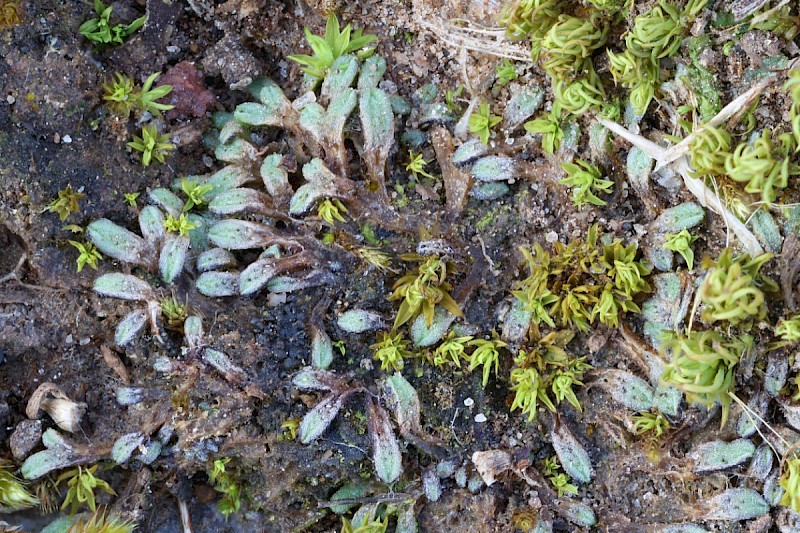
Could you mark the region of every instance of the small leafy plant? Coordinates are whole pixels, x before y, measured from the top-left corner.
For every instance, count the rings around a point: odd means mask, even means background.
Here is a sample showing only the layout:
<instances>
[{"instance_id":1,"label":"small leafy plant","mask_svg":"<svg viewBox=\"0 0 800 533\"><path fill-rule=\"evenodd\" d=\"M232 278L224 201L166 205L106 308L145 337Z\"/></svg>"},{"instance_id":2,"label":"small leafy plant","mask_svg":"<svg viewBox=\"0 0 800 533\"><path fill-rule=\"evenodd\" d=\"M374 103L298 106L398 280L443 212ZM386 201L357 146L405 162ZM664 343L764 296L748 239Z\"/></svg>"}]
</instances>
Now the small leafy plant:
<instances>
[{"instance_id":1,"label":"small leafy plant","mask_svg":"<svg viewBox=\"0 0 800 533\"><path fill-rule=\"evenodd\" d=\"M416 179L420 175L421 175L431 179L435 179L435 177L426 171L425 168L430 161L425 160L422 153L416 154L411 149L409 152L409 163L406 165L405 170L411 172Z\"/></svg>"},{"instance_id":2,"label":"small leafy plant","mask_svg":"<svg viewBox=\"0 0 800 533\"><path fill-rule=\"evenodd\" d=\"M122 196L124 196L124 201L130 206L136 208L137 206L137 200L141 193L137 192L133 192L131 193L126 193Z\"/></svg>"},{"instance_id":3,"label":"small leafy plant","mask_svg":"<svg viewBox=\"0 0 800 533\"><path fill-rule=\"evenodd\" d=\"M139 17L127 25L117 24L111 27L110 20L112 10L112 6L106 7L101 0L94 0L94 7L97 17L86 21L79 27L79 33L89 40L99 45L107 45L122 44L127 37L143 26L147 18L146 16Z\"/></svg>"},{"instance_id":4,"label":"small leafy plant","mask_svg":"<svg viewBox=\"0 0 800 533\"><path fill-rule=\"evenodd\" d=\"M29 492L21 480L12 474L13 466L8 460L0 459L0 513L10 513L29 508L39 504L39 500Z\"/></svg>"},{"instance_id":5,"label":"small leafy plant","mask_svg":"<svg viewBox=\"0 0 800 533\"><path fill-rule=\"evenodd\" d=\"M137 90L133 80L120 73L115 73L116 80L103 85L105 93L103 97L114 114L122 118L127 118L134 109L138 109L144 112L149 112L156 116L161 116L161 112L173 109L173 105L159 103L156 101L170 94L173 87L169 85L162 85L152 89L153 84L161 73L153 73L146 80L141 89Z\"/></svg>"},{"instance_id":6,"label":"small leafy plant","mask_svg":"<svg viewBox=\"0 0 800 533\"><path fill-rule=\"evenodd\" d=\"M58 214L61 221L65 221L71 213L76 213L80 212L80 207L77 200L83 199L85 195L81 193L73 191L72 186L68 184L66 188L58 192L58 197L48 205L47 210L48 211Z\"/></svg>"},{"instance_id":7,"label":"small leafy plant","mask_svg":"<svg viewBox=\"0 0 800 533\"><path fill-rule=\"evenodd\" d=\"M123 519L117 515L111 514L98 510L89 516L80 516L69 528L66 533L132 533L136 528L136 523Z\"/></svg>"},{"instance_id":8,"label":"small leafy plant","mask_svg":"<svg viewBox=\"0 0 800 533\"><path fill-rule=\"evenodd\" d=\"M215 491L223 495L217 505L218 510L228 519L230 515L239 511L241 504L241 490L238 484L226 467L231 459L229 458L222 458L214 461L208 473L208 479Z\"/></svg>"},{"instance_id":9,"label":"small leafy plant","mask_svg":"<svg viewBox=\"0 0 800 533\"><path fill-rule=\"evenodd\" d=\"M374 358L381 362L381 370L386 371L400 371L404 366L404 359L414 356L412 352L408 349L409 341L403 339L402 333L382 332L379 337L379 341L369 347L374 351Z\"/></svg>"},{"instance_id":10,"label":"small leafy plant","mask_svg":"<svg viewBox=\"0 0 800 533\"><path fill-rule=\"evenodd\" d=\"M454 316L462 316L461 310L458 305L449 294L452 288L446 279L449 268L447 262L443 259L434 255L423 257L416 254L408 254L401 257L407 261L421 262L416 273L411 272L398 279L393 286L393 293L387 298L389 301L402 300L401 304L394 322L393 329L396 329L420 314L424 316L428 328L432 323L436 305L440 304Z\"/></svg>"},{"instance_id":11,"label":"small leafy plant","mask_svg":"<svg viewBox=\"0 0 800 533\"><path fill-rule=\"evenodd\" d=\"M502 121L502 117L492 114L488 104L484 102L480 104L478 110L470 115L468 122L469 131L477 134L479 138L484 145L488 144L489 139L492 128Z\"/></svg>"},{"instance_id":12,"label":"small leafy plant","mask_svg":"<svg viewBox=\"0 0 800 533\"><path fill-rule=\"evenodd\" d=\"M142 137L134 136L134 140L128 143L129 147L142 153L142 165L149 166L153 159L163 164L166 156L175 149L175 145L170 142L170 136L167 134L159 134L156 124L149 124L142 127Z\"/></svg>"},{"instance_id":13,"label":"small leafy plant","mask_svg":"<svg viewBox=\"0 0 800 533\"><path fill-rule=\"evenodd\" d=\"M342 214L343 213L347 213L347 209L339 199L333 198L334 199L328 198L321 201L317 207L317 213L319 217L331 226L335 225L335 221L346 222Z\"/></svg>"},{"instance_id":14,"label":"small leafy plant","mask_svg":"<svg viewBox=\"0 0 800 533\"><path fill-rule=\"evenodd\" d=\"M633 415L634 429L637 435L650 434L656 438L660 437L670 429L671 425L668 419L662 413L646 411L634 416Z\"/></svg>"},{"instance_id":15,"label":"small leafy plant","mask_svg":"<svg viewBox=\"0 0 800 533\"><path fill-rule=\"evenodd\" d=\"M571 330L557 330L537 339L534 334L532 347L526 350L522 349L514 360L514 368L511 373L511 389L515 395L510 411L518 409L531 420L535 419L539 402L546 406L551 412L556 412L556 406L566 399L576 410L583 410L572 386L583 385L581 381L583 374L592 367L585 362L585 358L577 358L568 354L566 347L575 336Z\"/></svg>"},{"instance_id":16,"label":"small leafy plant","mask_svg":"<svg viewBox=\"0 0 800 533\"><path fill-rule=\"evenodd\" d=\"M189 219L187 213L182 213L177 217L169 213L165 219L164 218L163 225L164 229L168 232L177 234L180 236L189 236L191 230L196 228L197 224Z\"/></svg>"},{"instance_id":17,"label":"small leafy plant","mask_svg":"<svg viewBox=\"0 0 800 533\"><path fill-rule=\"evenodd\" d=\"M197 182L183 178L180 183L181 189L186 197L187 199L183 207L183 211L187 212L196 207L201 207L208 202L206 195L213 189L213 185L208 184L202 185Z\"/></svg>"},{"instance_id":18,"label":"small leafy plant","mask_svg":"<svg viewBox=\"0 0 800 533\"><path fill-rule=\"evenodd\" d=\"M300 64L303 71L311 77L320 80L325 77L328 70L335 60L343 55L356 52L360 59L364 59L373 53L374 49L366 47L378 39L375 35L363 35L361 29L353 30L349 24L340 30L340 24L335 15L330 15L327 21L325 34L321 36L313 35L309 29L305 28L306 38L313 51L313 56L301 54L288 56L288 58Z\"/></svg>"},{"instance_id":19,"label":"small leafy plant","mask_svg":"<svg viewBox=\"0 0 800 533\"><path fill-rule=\"evenodd\" d=\"M472 371L482 365L482 385L485 389L493 367L495 376L499 373L499 349L508 346L495 334L492 339L474 339L469 342L469 346L474 347L474 351L469 355L469 370Z\"/></svg>"},{"instance_id":20,"label":"small leafy plant","mask_svg":"<svg viewBox=\"0 0 800 533\"><path fill-rule=\"evenodd\" d=\"M556 456L545 460L542 473L553 485L557 492L558 498L562 497L566 494L573 495L577 495L578 491L577 486L571 483L570 477L565 473L560 471L562 467Z\"/></svg>"},{"instance_id":21,"label":"small leafy plant","mask_svg":"<svg viewBox=\"0 0 800 533\"><path fill-rule=\"evenodd\" d=\"M443 339L441 343L433 352L432 361L435 366L441 366L450 362L460 369L462 360L470 360L466 352L473 338L472 336L464 336L456 337L454 331L450 331Z\"/></svg>"},{"instance_id":22,"label":"small leafy plant","mask_svg":"<svg viewBox=\"0 0 800 533\"><path fill-rule=\"evenodd\" d=\"M101 254L93 244L89 242L83 243L77 241L69 240L69 243L78 250L79 254L77 261L77 272L80 273L85 265L89 265L93 270L97 270L97 262L103 259Z\"/></svg>"},{"instance_id":23,"label":"small leafy plant","mask_svg":"<svg viewBox=\"0 0 800 533\"><path fill-rule=\"evenodd\" d=\"M735 325L754 319L764 319L767 311L763 289L774 291L778 288L773 281L759 272L762 266L774 256L768 253L752 259L747 256L734 258L732 249L726 249L716 261L705 260L703 265L708 271L699 290L700 299L706 307L702 315L703 320L710 324L723 320Z\"/></svg>"},{"instance_id":24,"label":"small leafy plant","mask_svg":"<svg viewBox=\"0 0 800 533\"><path fill-rule=\"evenodd\" d=\"M542 147L544 151L552 155L560 146L564 136L562 128L562 122L560 118L560 111L553 110L540 118L526 122L524 126L525 130L533 134L540 134L542 138Z\"/></svg>"},{"instance_id":25,"label":"small leafy plant","mask_svg":"<svg viewBox=\"0 0 800 533\"><path fill-rule=\"evenodd\" d=\"M699 237L691 234L687 229L685 229L678 233L669 233L665 234L665 241L663 245L663 248L680 254L684 259L689 270L693 270L694 253L691 246Z\"/></svg>"},{"instance_id":26,"label":"small leafy plant","mask_svg":"<svg viewBox=\"0 0 800 533\"><path fill-rule=\"evenodd\" d=\"M95 490L99 489L111 495L117 495L107 482L94 476L94 474L100 465L95 465L87 468L79 467L63 472L56 480L56 485L60 485L63 481L67 481L68 491L60 509L63 510L69 507L69 514L73 516L81 505L86 504L93 512L97 510L95 495Z\"/></svg>"},{"instance_id":27,"label":"small leafy plant","mask_svg":"<svg viewBox=\"0 0 800 533\"><path fill-rule=\"evenodd\" d=\"M518 75L513 63L508 58L504 58L496 67L496 77L498 86L503 86L516 79Z\"/></svg>"},{"instance_id":28,"label":"small leafy plant","mask_svg":"<svg viewBox=\"0 0 800 533\"><path fill-rule=\"evenodd\" d=\"M561 167L567 173L567 177L561 180L559 183L572 187L572 200L575 205L580 208L587 204L602 206L606 205L605 201L599 198L596 194L600 192L609 194L613 185L612 181L601 178L601 170L585 161L578 159L577 163L562 163Z\"/></svg>"},{"instance_id":29,"label":"small leafy plant","mask_svg":"<svg viewBox=\"0 0 800 533\"><path fill-rule=\"evenodd\" d=\"M779 504L791 508L795 513L800 512L800 459L793 457L783 461L783 469L779 484L785 491Z\"/></svg>"}]
</instances>

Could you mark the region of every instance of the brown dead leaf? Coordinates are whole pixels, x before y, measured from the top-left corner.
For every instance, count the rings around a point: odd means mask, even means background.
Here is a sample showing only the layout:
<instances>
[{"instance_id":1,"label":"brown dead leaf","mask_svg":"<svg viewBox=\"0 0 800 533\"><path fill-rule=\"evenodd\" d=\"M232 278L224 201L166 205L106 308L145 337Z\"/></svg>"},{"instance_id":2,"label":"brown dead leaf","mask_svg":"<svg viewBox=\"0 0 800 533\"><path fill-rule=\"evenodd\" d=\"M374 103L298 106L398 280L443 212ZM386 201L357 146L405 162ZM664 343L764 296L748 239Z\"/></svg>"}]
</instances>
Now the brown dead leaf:
<instances>
[{"instance_id":1,"label":"brown dead leaf","mask_svg":"<svg viewBox=\"0 0 800 533\"><path fill-rule=\"evenodd\" d=\"M445 127L438 127L432 132L431 139L442 174L442 178L445 186L446 200L445 207L449 214L454 215L460 214L466 206L468 193L472 184L472 175L456 167L452 162L452 156L454 149L451 135Z\"/></svg>"},{"instance_id":2,"label":"brown dead leaf","mask_svg":"<svg viewBox=\"0 0 800 533\"><path fill-rule=\"evenodd\" d=\"M800 269L800 241L794 233L790 233L785 239L781 254L780 275L780 280L786 305L793 311L797 311L797 303L795 297L795 280Z\"/></svg>"},{"instance_id":3,"label":"brown dead leaf","mask_svg":"<svg viewBox=\"0 0 800 533\"><path fill-rule=\"evenodd\" d=\"M105 344L99 348L103 358L107 365L111 368L124 384L129 384L129 374L124 364L118 356L109 348Z\"/></svg>"}]
</instances>

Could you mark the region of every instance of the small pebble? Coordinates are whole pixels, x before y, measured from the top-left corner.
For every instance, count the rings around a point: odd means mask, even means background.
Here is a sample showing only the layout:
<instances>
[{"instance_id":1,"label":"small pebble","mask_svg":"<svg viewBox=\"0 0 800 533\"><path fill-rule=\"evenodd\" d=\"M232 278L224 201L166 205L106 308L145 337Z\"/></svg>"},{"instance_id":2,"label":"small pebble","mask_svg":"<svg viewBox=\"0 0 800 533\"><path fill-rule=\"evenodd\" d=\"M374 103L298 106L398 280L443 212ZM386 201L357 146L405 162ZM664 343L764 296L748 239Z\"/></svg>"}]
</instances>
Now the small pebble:
<instances>
[{"instance_id":1,"label":"small pebble","mask_svg":"<svg viewBox=\"0 0 800 533\"><path fill-rule=\"evenodd\" d=\"M74 341L72 334L70 334L66 337L65 342L67 344L72 344Z\"/></svg>"},{"instance_id":2,"label":"small pebble","mask_svg":"<svg viewBox=\"0 0 800 533\"><path fill-rule=\"evenodd\" d=\"M14 104L15 102L16 101L14 96L12 95L8 95L6 99L7 103L10 105Z\"/></svg>"},{"instance_id":3,"label":"small pebble","mask_svg":"<svg viewBox=\"0 0 800 533\"><path fill-rule=\"evenodd\" d=\"M72 139L70 135L69 134L65 134L62 139L64 144L70 144L72 141Z\"/></svg>"},{"instance_id":4,"label":"small pebble","mask_svg":"<svg viewBox=\"0 0 800 533\"><path fill-rule=\"evenodd\" d=\"M465 399L463 403L465 407L471 407L473 404L474 406L474 400L470 397L469 397Z\"/></svg>"},{"instance_id":5,"label":"small pebble","mask_svg":"<svg viewBox=\"0 0 800 533\"><path fill-rule=\"evenodd\" d=\"M475 422L478 423L483 423L487 421L487 417L482 413L478 413L474 418Z\"/></svg>"},{"instance_id":6,"label":"small pebble","mask_svg":"<svg viewBox=\"0 0 800 533\"><path fill-rule=\"evenodd\" d=\"M88 345L91 341L92 340L88 337L83 337L85 338L80 339L79 344L80 346L84 346Z\"/></svg>"},{"instance_id":7,"label":"small pebble","mask_svg":"<svg viewBox=\"0 0 800 533\"><path fill-rule=\"evenodd\" d=\"M545 238L546 242L550 243L554 243L558 241L558 235L555 231L551 231L546 234Z\"/></svg>"}]
</instances>

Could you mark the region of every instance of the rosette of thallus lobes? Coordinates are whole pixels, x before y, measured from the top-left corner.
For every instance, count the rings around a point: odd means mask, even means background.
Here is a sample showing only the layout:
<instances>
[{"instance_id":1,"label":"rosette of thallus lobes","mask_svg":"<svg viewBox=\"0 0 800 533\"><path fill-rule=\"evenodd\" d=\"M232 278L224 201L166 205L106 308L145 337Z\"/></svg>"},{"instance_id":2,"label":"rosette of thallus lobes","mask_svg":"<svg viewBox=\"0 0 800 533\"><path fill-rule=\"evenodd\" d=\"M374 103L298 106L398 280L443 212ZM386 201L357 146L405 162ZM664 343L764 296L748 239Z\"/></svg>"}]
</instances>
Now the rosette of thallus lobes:
<instances>
[{"instance_id":1,"label":"rosette of thallus lobes","mask_svg":"<svg viewBox=\"0 0 800 533\"><path fill-rule=\"evenodd\" d=\"M121 345L131 341L149 320L154 335L159 339L160 295L193 279L198 292L209 297L250 296L266 288L275 292L286 292L326 282L330 277L320 256L324 253L303 219L322 201L335 200L348 205L362 192L382 200L386 198L385 176L387 159L394 142L394 117L390 96L378 86L387 66L377 54L363 61L349 54L336 59L320 84L291 101L273 80L258 77L247 90L258 101L241 103L232 113L218 113L214 118L215 127L208 139L214 148L216 160L226 165L212 174L175 179L171 189L155 188L148 195L150 204L139 211L139 234L108 219L95 220L87 228L87 237L103 254L137 267L142 276L124 273L104 274L95 281L95 291L106 296L142 302L145 306L126 315L116 329L116 342ZM353 179L346 174L352 167L344 140L352 140L362 160L363 179ZM242 268L236 254L246 250L262 250L257 259Z\"/></svg>"}]
</instances>

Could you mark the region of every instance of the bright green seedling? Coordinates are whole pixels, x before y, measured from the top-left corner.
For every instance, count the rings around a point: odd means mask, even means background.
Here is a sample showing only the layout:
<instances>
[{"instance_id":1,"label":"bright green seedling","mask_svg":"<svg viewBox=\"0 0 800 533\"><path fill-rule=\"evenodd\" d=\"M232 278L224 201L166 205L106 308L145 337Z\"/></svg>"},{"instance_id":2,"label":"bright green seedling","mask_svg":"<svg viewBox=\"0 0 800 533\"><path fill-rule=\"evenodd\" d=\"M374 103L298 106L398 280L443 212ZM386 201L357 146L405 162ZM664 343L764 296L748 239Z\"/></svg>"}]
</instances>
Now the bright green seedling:
<instances>
[{"instance_id":1,"label":"bright green seedling","mask_svg":"<svg viewBox=\"0 0 800 533\"><path fill-rule=\"evenodd\" d=\"M431 162L424 159L422 153L416 154L411 149L409 152L409 163L406 165L405 170L410 172L417 178L421 175L432 179L436 178L425 170L426 166Z\"/></svg>"},{"instance_id":2,"label":"bright green seedling","mask_svg":"<svg viewBox=\"0 0 800 533\"><path fill-rule=\"evenodd\" d=\"M66 188L58 192L58 197L48 205L47 210L48 211L58 214L61 221L65 221L71 213L76 213L80 212L80 207L77 200L83 199L85 195L81 193L73 191L71 185L67 185Z\"/></svg>"},{"instance_id":3,"label":"bright green seedling","mask_svg":"<svg viewBox=\"0 0 800 533\"><path fill-rule=\"evenodd\" d=\"M553 110L540 118L526 122L524 126L525 130L534 134L540 134L542 138L541 142L543 150L552 155L559 148L564 137L562 126L562 122L560 118L560 113Z\"/></svg>"},{"instance_id":4,"label":"bright green seedling","mask_svg":"<svg viewBox=\"0 0 800 533\"><path fill-rule=\"evenodd\" d=\"M788 318L781 319L775 328L775 335L779 336L782 342L781 345L789 345L800 342L800 312Z\"/></svg>"},{"instance_id":5,"label":"bright green seedling","mask_svg":"<svg viewBox=\"0 0 800 533\"><path fill-rule=\"evenodd\" d=\"M542 470L542 474L553 484L559 498L566 494L571 495L577 495L578 489L576 485L570 483L570 477L565 473L560 471L562 467L557 457L555 456L545 460Z\"/></svg>"},{"instance_id":6,"label":"bright green seedling","mask_svg":"<svg viewBox=\"0 0 800 533\"><path fill-rule=\"evenodd\" d=\"M701 300L706 306L701 318L708 323L714 323L723 320L735 325L754 319L762 319L766 316L767 310L763 289L773 291L777 290L777 285L770 279L759 272L762 266L774 256L768 253L752 259L747 256L734 258L732 249L726 249L716 261L705 260L703 265L708 271L698 292Z\"/></svg>"},{"instance_id":7,"label":"bright green seedling","mask_svg":"<svg viewBox=\"0 0 800 533\"><path fill-rule=\"evenodd\" d=\"M194 181L183 178L181 180L181 189L187 198L182 211L187 212L195 207L201 207L207 203L206 194L210 192L214 186L210 184L202 185Z\"/></svg>"},{"instance_id":8,"label":"bright green seedling","mask_svg":"<svg viewBox=\"0 0 800 533\"><path fill-rule=\"evenodd\" d=\"M660 437L670 429L671 425L668 419L661 412L651 412L647 411L633 416L634 426L634 431L639 435L649 434L656 438Z\"/></svg>"},{"instance_id":9,"label":"bright green seedling","mask_svg":"<svg viewBox=\"0 0 800 533\"><path fill-rule=\"evenodd\" d=\"M725 171L729 178L740 183L746 183L744 190L749 193L760 195L762 201L769 204L776 200L778 191L787 187L789 177L800 174L800 166L790 161L790 154L795 148L794 137L788 133L782 133L777 136L778 144L774 142L772 130L764 129L761 136L755 140L752 144L744 143L739 144L734 151L726 156L725 163Z\"/></svg>"},{"instance_id":10,"label":"bright green seedling","mask_svg":"<svg viewBox=\"0 0 800 533\"><path fill-rule=\"evenodd\" d=\"M175 296L161 299L160 304L161 313L167 328L178 331L182 330L185 321L189 315L189 307L187 303L180 302Z\"/></svg>"},{"instance_id":11,"label":"bright green seedling","mask_svg":"<svg viewBox=\"0 0 800 533\"><path fill-rule=\"evenodd\" d=\"M689 270L693 270L694 253L691 246L699 237L691 234L688 230L685 229L678 233L667 233L665 236L665 241L663 245L663 248L680 254L685 260Z\"/></svg>"},{"instance_id":12,"label":"bright green seedling","mask_svg":"<svg viewBox=\"0 0 800 533\"><path fill-rule=\"evenodd\" d=\"M479 109L471 114L468 121L469 131L477 134L479 138L484 145L488 144L489 139L492 128L502 121L502 117L492 114L488 104L484 102L480 104Z\"/></svg>"},{"instance_id":13,"label":"bright green seedling","mask_svg":"<svg viewBox=\"0 0 800 533\"><path fill-rule=\"evenodd\" d=\"M469 341L469 345L475 349L469 357L469 370L472 371L482 365L482 385L484 389L488 382L489 377L493 368L496 377L499 371L499 349L507 346L507 344L501 340L494 334L492 339L474 339Z\"/></svg>"},{"instance_id":14,"label":"bright green seedling","mask_svg":"<svg viewBox=\"0 0 800 533\"><path fill-rule=\"evenodd\" d=\"M381 333L378 341L369 347L375 352L373 358L381 362L381 370L386 371L400 371L404 366L404 359L414 356L412 352L408 349L409 341L405 340L400 332L394 333L385 332Z\"/></svg>"},{"instance_id":15,"label":"bright green seedling","mask_svg":"<svg viewBox=\"0 0 800 533\"><path fill-rule=\"evenodd\" d=\"M543 58L542 66L551 78L557 80L567 81L573 77L588 73L593 68L589 59L590 55L605 44L607 36L608 26L603 22L602 17L595 13L587 19L580 18L562 14L550 28L541 43L546 52Z\"/></svg>"},{"instance_id":16,"label":"bright green seedling","mask_svg":"<svg viewBox=\"0 0 800 533\"><path fill-rule=\"evenodd\" d=\"M393 327L395 329L421 314L425 317L426 324L429 328L433 322L434 313L436 305L440 304L451 314L455 316L463 316L458 305L449 294L452 289L451 285L446 281L447 274L450 267L446 261L436 256L421 257L415 254L407 254L401 258L410 261L417 261L421 263L416 273L410 272L399 279L393 286L393 293L387 298L389 301L402 300Z\"/></svg>"},{"instance_id":17,"label":"bright green seedling","mask_svg":"<svg viewBox=\"0 0 800 533\"><path fill-rule=\"evenodd\" d=\"M138 207L137 206L137 200L141 193L137 192L133 192L131 193L126 193L122 196L124 196L124 201L130 206L134 208Z\"/></svg>"},{"instance_id":18,"label":"bright green seedling","mask_svg":"<svg viewBox=\"0 0 800 533\"><path fill-rule=\"evenodd\" d=\"M579 116L591 109L605 109L607 104L607 97L599 78L592 69L588 75L569 82L559 80L553 83L554 102L553 110L563 110L574 115Z\"/></svg>"},{"instance_id":19,"label":"bright green seedling","mask_svg":"<svg viewBox=\"0 0 800 533\"><path fill-rule=\"evenodd\" d=\"M529 37L531 41L531 54L534 61L538 59L541 49L541 44L544 37L556 21L558 17L566 6L564 0L524 0L516 2L509 2L501 17L500 24L506 28L506 33L509 38L517 40Z\"/></svg>"},{"instance_id":20,"label":"bright green seedling","mask_svg":"<svg viewBox=\"0 0 800 533\"><path fill-rule=\"evenodd\" d=\"M94 7L97 17L84 22L79 28L79 33L89 40L99 45L122 44L126 38L143 26L148 16L143 16L126 25L118 24L111 26L110 21L112 10L112 6L106 7L101 0L94 0Z\"/></svg>"},{"instance_id":21,"label":"bright green seedling","mask_svg":"<svg viewBox=\"0 0 800 533\"><path fill-rule=\"evenodd\" d=\"M445 91L445 103L448 109L453 113L457 113L461 111L461 106L458 101L462 94L464 89L464 85L459 85L455 90L449 89Z\"/></svg>"},{"instance_id":22,"label":"bright green seedling","mask_svg":"<svg viewBox=\"0 0 800 533\"><path fill-rule=\"evenodd\" d=\"M157 72L150 75L145 81L141 89L136 95L135 104L143 111L149 112L153 115L160 117L162 111L167 111L173 109L175 105L163 104L156 101L165 97L174 89L171 85L163 85L153 88L152 87L154 83L161 74Z\"/></svg>"},{"instance_id":23,"label":"bright green seedling","mask_svg":"<svg viewBox=\"0 0 800 533\"><path fill-rule=\"evenodd\" d=\"M61 506L61 511L70 506L69 515L75 514L79 507L85 503L94 512L97 508L95 496L95 490L99 489L111 495L117 495L107 482L94 476L94 474L100 465L95 465L87 468L79 467L63 472L56 481L56 485L60 485L63 481L67 481L68 491L64 501Z\"/></svg>"},{"instance_id":24,"label":"bright green seedling","mask_svg":"<svg viewBox=\"0 0 800 533\"><path fill-rule=\"evenodd\" d=\"M518 75L513 63L509 59L505 58L496 67L496 77L498 85L503 86L516 79Z\"/></svg>"},{"instance_id":25,"label":"bright green seedling","mask_svg":"<svg viewBox=\"0 0 800 533\"><path fill-rule=\"evenodd\" d=\"M461 361L470 359L466 353L469 343L473 340L473 336L466 336L456 337L454 331L450 331L443 339L440 345L434 350L432 361L435 366L441 366L451 362L457 367L461 369Z\"/></svg>"},{"instance_id":26,"label":"bright green seedling","mask_svg":"<svg viewBox=\"0 0 800 533\"><path fill-rule=\"evenodd\" d=\"M114 114L122 118L127 118L136 106L136 97L134 80L120 73L115 73L115 80L110 83L103 83L104 93L103 99Z\"/></svg>"},{"instance_id":27,"label":"bright green seedling","mask_svg":"<svg viewBox=\"0 0 800 533\"><path fill-rule=\"evenodd\" d=\"M8 461L0 458L0 513L10 513L29 508L39 504L39 500L28 491L23 482L13 475L13 465Z\"/></svg>"},{"instance_id":28,"label":"bright green seedling","mask_svg":"<svg viewBox=\"0 0 800 533\"><path fill-rule=\"evenodd\" d=\"M320 202L317 208L317 213L319 217L331 226L335 225L335 221L346 222L342 214L343 213L347 213L348 210L340 200L333 198L334 199L328 198Z\"/></svg>"},{"instance_id":29,"label":"bright green seedling","mask_svg":"<svg viewBox=\"0 0 800 533\"><path fill-rule=\"evenodd\" d=\"M92 243L82 243L77 241L69 240L68 242L79 251L79 255L77 259L77 272L80 273L85 265L89 265L92 269L97 270L97 263L104 258Z\"/></svg>"},{"instance_id":30,"label":"bright green seedling","mask_svg":"<svg viewBox=\"0 0 800 533\"><path fill-rule=\"evenodd\" d=\"M780 479L779 484L785 491L779 504L788 507L797 513L800 512L800 459L794 457L784 461L782 474Z\"/></svg>"},{"instance_id":31,"label":"bright green seedling","mask_svg":"<svg viewBox=\"0 0 800 533\"><path fill-rule=\"evenodd\" d=\"M338 20L335 15L329 15L324 36L313 35L309 29L305 28L306 38L313 51L313 56L300 54L287 56L288 58L300 64L304 72L310 76L319 80L323 78L334 61L341 56L355 51L360 59L364 59L374 52L374 48L366 48L378 38L374 35L362 35L362 29L352 30L349 23L342 31Z\"/></svg>"},{"instance_id":32,"label":"bright green seedling","mask_svg":"<svg viewBox=\"0 0 800 533\"><path fill-rule=\"evenodd\" d=\"M689 147L689 153L693 177L717 176L725 174L725 162L730 153L732 140L730 134L724 129L706 125L696 132Z\"/></svg>"},{"instance_id":33,"label":"bright green seedling","mask_svg":"<svg viewBox=\"0 0 800 533\"><path fill-rule=\"evenodd\" d=\"M790 109L792 132L795 142L795 152L800 151L800 68L794 68L789 74L783 88L790 96L792 100L792 105Z\"/></svg>"},{"instance_id":34,"label":"bright green seedling","mask_svg":"<svg viewBox=\"0 0 800 533\"><path fill-rule=\"evenodd\" d=\"M730 339L714 331L692 331L686 335L671 333L666 334L662 340L662 347L671 357L671 361L661 378L663 382L676 387L686 393L687 402L699 404L709 408L716 403L720 403L722 410L721 427L727 420L732 400L729 394L734 392L735 380L735 368L741 358L745 356L753 347L753 337L744 334L739 338Z\"/></svg>"},{"instance_id":35,"label":"bright green seedling","mask_svg":"<svg viewBox=\"0 0 800 533\"><path fill-rule=\"evenodd\" d=\"M573 163L562 163L561 167L567 173L567 177L561 180L559 183L572 187L572 200L575 205L580 208L587 204L602 206L606 205L605 201L599 198L596 194L601 192L606 194L610 194L614 182L601 178L601 170L585 161L577 159L577 164Z\"/></svg>"},{"instance_id":36,"label":"bright green seedling","mask_svg":"<svg viewBox=\"0 0 800 533\"><path fill-rule=\"evenodd\" d=\"M221 494L221 498L217 505L217 509L228 519L230 515L239 511L241 504L241 489L234 479L230 472L226 469L226 465L230 462L231 458L224 458L215 460L208 472L208 479L215 491Z\"/></svg>"},{"instance_id":37,"label":"bright green seedling","mask_svg":"<svg viewBox=\"0 0 800 533\"><path fill-rule=\"evenodd\" d=\"M156 124L144 125L142 131L142 137L134 136L134 140L128 143L129 148L142 152L142 162L144 166L149 166L153 159L163 164L166 156L175 149L175 145L170 142L170 138L168 134L159 134Z\"/></svg>"},{"instance_id":38,"label":"bright green seedling","mask_svg":"<svg viewBox=\"0 0 800 533\"><path fill-rule=\"evenodd\" d=\"M151 88L156 79L160 76L160 73L154 73L149 76L140 90L136 90L133 80L120 73L116 73L116 80L109 84L107 83L103 85L105 92L103 98L107 103L113 114L126 119L134 109L139 109L143 112L147 111L156 116L161 116L161 112L173 109L174 105L163 104L156 102L172 92L172 86L166 85Z\"/></svg>"},{"instance_id":39,"label":"bright green seedling","mask_svg":"<svg viewBox=\"0 0 800 533\"><path fill-rule=\"evenodd\" d=\"M515 395L510 411L519 409L531 420L535 419L539 401L552 412L556 412L556 406L566 399L576 409L580 411L582 407L572 387L584 385L580 380L586 371L592 368L583 358L576 358L567 353L566 346L574 337L574 333L569 330L552 331L539 339L527 350L521 350L514 360L515 367L511 373L511 389Z\"/></svg>"},{"instance_id":40,"label":"bright green seedling","mask_svg":"<svg viewBox=\"0 0 800 533\"><path fill-rule=\"evenodd\" d=\"M80 516L72 524L67 531L67 533L75 532L86 533L133 533L136 528L136 523L123 519L119 516L114 514L107 514L103 511L96 511L89 516Z\"/></svg>"},{"instance_id":41,"label":"bright green seedling","mask_svg":"<svg viewBox=\"0 0 800 533\"><path fill-rule=\"evenodd\" d=\"M168 232L175 233L181 236L188 236L190 231L196 228L197 224L189 220L189 219L186 213L181 213L177 218L171 214L167 215L163 222L163 226Z\"/></svg>"}]
</instances>

